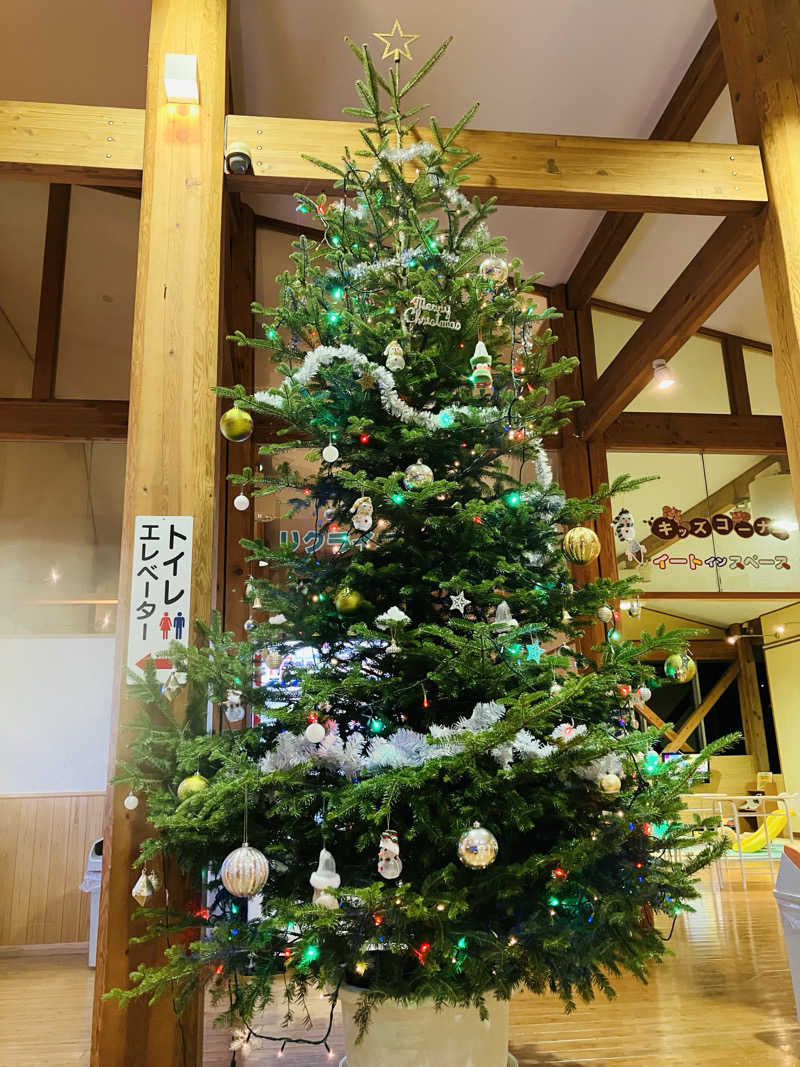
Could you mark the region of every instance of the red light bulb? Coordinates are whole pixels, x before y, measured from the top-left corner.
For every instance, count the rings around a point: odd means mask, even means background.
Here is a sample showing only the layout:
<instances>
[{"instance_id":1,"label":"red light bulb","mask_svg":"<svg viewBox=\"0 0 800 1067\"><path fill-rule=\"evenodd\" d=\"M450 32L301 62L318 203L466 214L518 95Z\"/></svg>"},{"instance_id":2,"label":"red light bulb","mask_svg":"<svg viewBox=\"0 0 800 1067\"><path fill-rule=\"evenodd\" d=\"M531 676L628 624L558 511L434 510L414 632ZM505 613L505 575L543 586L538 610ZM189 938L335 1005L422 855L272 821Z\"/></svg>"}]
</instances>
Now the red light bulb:
<instances>
[{"instance_id":1,"label":"red light bulb","mask_svg":"<svg viewBox=\"0 0 800 1067\"><path fill-rule=\"evenodd\" d=\"M364 433L359 436L359 441L363 444L367 444L370 440L370 435Z\"/></svg>"}]
</instances>

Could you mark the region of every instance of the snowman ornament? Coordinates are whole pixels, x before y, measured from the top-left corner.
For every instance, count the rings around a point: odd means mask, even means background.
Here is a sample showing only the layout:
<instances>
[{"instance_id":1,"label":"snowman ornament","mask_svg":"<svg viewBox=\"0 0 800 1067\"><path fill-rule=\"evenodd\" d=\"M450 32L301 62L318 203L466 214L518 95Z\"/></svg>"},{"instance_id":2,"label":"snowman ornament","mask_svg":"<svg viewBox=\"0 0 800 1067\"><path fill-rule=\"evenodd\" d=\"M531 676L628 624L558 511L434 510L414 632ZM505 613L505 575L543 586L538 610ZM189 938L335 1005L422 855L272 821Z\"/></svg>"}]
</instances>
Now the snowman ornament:
<instances>
[{"instance_id":1,"label":"snowman ornament","mask_svg":"<svg viewBox=\"0 0 800 1067\"><path fill-rule=\"evenodd\" d=\"M399 877L402 871L402 862L399 856L399 846L397 832L392 830L384 830L381 835L378 857L378 872L384 879L391 880Z\"/></svg>"},{"instance_id":2,"label":"snowman ornament","mask_svg":"<svg viewBox=\"0 0 800 1067\"><path fill-rule=\"evenodd\" d=\"M371 499L366 496L362 496L355 501L350 510L353 526L358 530L364 532L369 531L373 524L373 505Z\"/></svg>"}]
</instances>

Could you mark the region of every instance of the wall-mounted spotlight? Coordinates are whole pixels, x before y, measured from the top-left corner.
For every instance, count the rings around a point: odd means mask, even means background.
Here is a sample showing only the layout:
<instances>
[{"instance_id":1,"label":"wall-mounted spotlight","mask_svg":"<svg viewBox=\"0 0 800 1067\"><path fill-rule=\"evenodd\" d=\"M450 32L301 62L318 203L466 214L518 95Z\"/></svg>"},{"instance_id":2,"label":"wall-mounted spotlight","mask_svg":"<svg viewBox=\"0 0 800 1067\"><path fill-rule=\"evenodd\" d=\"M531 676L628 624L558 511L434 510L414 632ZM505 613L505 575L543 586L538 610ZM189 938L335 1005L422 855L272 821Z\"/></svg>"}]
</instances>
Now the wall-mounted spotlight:
<instances>
[{"instance_id":1,"label":"wall-mounted spotlight","mask_svg":"<svg viewBox=\"0 0 800 1067\"><path fill-rule=\"evenodd\" d=\"M665 389L675 385L675 379L668 367L666 361L662 359L653 360L653 379L658 389Z\"/></svg>"},{"instance_id":2,"label":"wall-mounted spotlight","mask_svg":"<svg viewBox=\"0 0 800 1067\"><path fill-rule=\"evenodd\" d=\"M182 103L199 104L199 87L197 73L197 58L196 54L172 53L166 53L164 64L164 80L167 99L170 103Z\"/></svg>"}]
</instances>

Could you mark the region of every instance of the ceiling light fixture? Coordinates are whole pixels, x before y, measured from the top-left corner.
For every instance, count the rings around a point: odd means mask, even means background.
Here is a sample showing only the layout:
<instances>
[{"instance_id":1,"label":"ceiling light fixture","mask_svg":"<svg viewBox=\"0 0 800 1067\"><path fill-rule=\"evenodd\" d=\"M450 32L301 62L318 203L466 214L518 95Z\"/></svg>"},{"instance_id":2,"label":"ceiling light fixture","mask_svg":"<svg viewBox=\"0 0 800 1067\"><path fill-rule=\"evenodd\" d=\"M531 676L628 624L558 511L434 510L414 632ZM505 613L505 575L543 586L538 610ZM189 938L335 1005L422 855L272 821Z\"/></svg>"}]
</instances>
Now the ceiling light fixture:
<instances>
[{"instance_id":1,"label":"ceiling light fixture","mask_svg":"<svg viewBox=\"0 0 800 1067\"><path fill-rule=\"evenodd\" d=\"M182 103L199 104L199 88L197 74L197 58L196 54L166 53L164 64L164 81L167 99L171 103Z\"/></svg>"},{"instance_id":2,"label":"ceiling light fixture","mask_svg":"<svg viewBox=\"0 0 800 1067\"><path fill-rule=\"evenodd\" d=\"M653 379L658 389L665 389L674 386L676 383L675 379L668 367L666 361L662 359L657 359L652 362L653 370Z\"/></svg>"}]
</instances>

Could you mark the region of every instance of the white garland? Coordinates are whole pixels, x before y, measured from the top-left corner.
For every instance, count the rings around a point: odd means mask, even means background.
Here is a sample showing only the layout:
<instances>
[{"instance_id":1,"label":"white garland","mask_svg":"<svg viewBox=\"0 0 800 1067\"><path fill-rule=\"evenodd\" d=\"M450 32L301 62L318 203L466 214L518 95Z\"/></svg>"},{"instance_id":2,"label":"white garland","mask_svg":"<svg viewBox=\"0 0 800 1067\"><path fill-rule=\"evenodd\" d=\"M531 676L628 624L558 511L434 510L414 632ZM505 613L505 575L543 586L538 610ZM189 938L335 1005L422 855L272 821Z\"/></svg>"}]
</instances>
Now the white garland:
<instances>
[{"instance_id":1,"label":"white garland","mask_svg":"<svg viewBox=\"0 0 800 1067\"><path fill-rule=\"evenodd\" d=\"M320 346L306 353L301 367L285 379L285 385L305 385L315 376L320 368L340 359L363 374L368 372L375 380L382 406L387 413L405 423L419 425L433 432L442 429L438 414L413 408L400 397L396 389L394 376L384 366L374 363L350 345L342 345L337 347ZM465 406L455 406L446 409L452 413L479 417L486 423L500 418L500 411L495 407L474 408ZM283 394L273 391L259 391L253 395L256 401L280 409L285 405L287 397Z\"/></svg>"},{"instance_id":2,"label":"white garland","mask_svg":"<svg viewBox=\"0 0 800 1067\"><path fill-rule=\"evenodd\" d=\"M418 158L423 158L436 153L437 149L432 143L424 141L419 141L406 148L395 148L387 147L379 152L379 157L395 163L406 163Z\"/></svg>"},{"instance_id":3,"label":"white garland","mask_svg":"<svg viewBox=\"0 0 800 1067\"><path fill-rule=\"evenodd\" d=\"M303 735L286 731L280 734L275 749L262 759L260 767L263 772L270 773L309 763L335 770L352 780L362 775L400 767L418 767L431 760L460 754L465 750L459 735L484 731L502 719L506 710L503 704L492 702L477 704L468 718L462 717L452 728L433 724L428 735L403 727L386 738L378 737L368 739L356 731L343 741L335 724L329 728L323 741L315 745ZM558 745L540 741L527 730L521 729L510 740L492 748L491 754L502 769L508 769L516 756L523 760L545 758L559 751ZM551 733L554 740L568 742L586 734L586 727L561 724ZM437 743L431 744L427 738L434 738ZM594 777L588 772L584 777Z\"/></svg>"}]
</instances>

